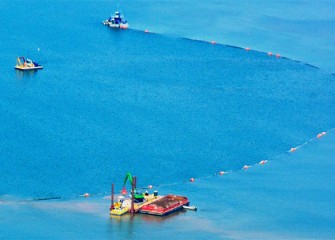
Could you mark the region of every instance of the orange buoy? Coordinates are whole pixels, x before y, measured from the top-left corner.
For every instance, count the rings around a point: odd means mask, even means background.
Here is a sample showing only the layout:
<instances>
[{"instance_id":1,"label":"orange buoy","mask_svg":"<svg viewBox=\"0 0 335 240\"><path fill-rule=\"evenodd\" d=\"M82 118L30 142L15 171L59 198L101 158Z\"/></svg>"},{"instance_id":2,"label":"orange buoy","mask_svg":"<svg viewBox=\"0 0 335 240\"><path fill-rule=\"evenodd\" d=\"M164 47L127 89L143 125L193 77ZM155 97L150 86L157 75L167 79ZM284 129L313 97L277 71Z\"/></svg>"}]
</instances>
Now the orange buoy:
<instances>
[{"instance_id":1,"label":"orange buoy","mask_svg":"<svg viewBox=\"0 0 335 240\"><path fill-rule=\"evenodd\" d=\"M154 186L151 185L149 185L148 188L150 189Z\"/></svg>"},{"instance_id":2,"label":"orange buoy","mask_svg":"<svg viewBox=\"0 0 335 240\"><path fill-rule=\"evenodd\" d=\"M148 31L146 28L145 33L149 33L149 29Z\"/></svg>"},{"instance_id":3,"label":"orange buoy","mask_svg":"<svg viewBox=\"0 0 335 240\"><path fill-rule=\"evenodd\" d=\"M248 47L244 49L247 51L250 51L250 48Z\"/></svg>"},{"instance_id":4,"label":"orange buoy","mask_svg":"<svg viewBox=\"0 0 335 240\"><path fill-rule=\"evenodd\" d=\"M291 147L290 152L295 152L296 150L296 148L292 148Z\"/></svg>"},{"instance_id":5,"label":"orange buoy","mask_svg":"<svg viewBox=\"0 0 335 240\"><path fill-rule=\"evenodd\" d=\"M247 170L246 169L250 168L250 166L246 165L245 166L244 164L243 169Z\"/></svg>"},{"instance_id":6,"label":"orange buoy","mask_svg":"<svg viewBox=\"0 0 335 240\"><path fill-rule=\"evenodd\" d=\"M88 193L83 194L84 197L89 197L91 195Z\"/></svg>"},{"instance_id":7,"label":"orange buoy","mask_svg":"<svg viewBox=\"0 0 335 240\"><path fill-rule=\"evenodd\" d=\"M326 132L321 132L323 133L320 133L316 136L319 138L320 138L325 135L326 135Z\"/></svg>"},{"instance_id":8,"label":"orange buoy","mask_svg":"<svg viewBox=\"0 0 335 240\"><path fill-rule=\"evenodd\" d=\"M280 58L281 57L280 54L276 54L276 58Z\"/></svg>"},{"instance_id":9,"label":"orange buoy","mask_svg":"<svg viewBox=\"0 0 335 240\"><path fill-rule=\"evenodd\" d=\"M227 172L222 171L219 172L220 175L223 175Z\"/></svg>"},{"instance_id":10,"label":"orange buoy","mask_svg":"<svg viewBox=\"0 0 335 240\"><path fill-rule=\"evenodd\" d=\"M214 41L212 41L211 44L216 44L216 42Z\"/></svg>"},{"instance_id":11,"label":"orange buoy","mask_svg":"<svg viewBox=\"0 0 335 240\"><path fill-rule=\"evenodd\" d=\"M190 182L194 182L196 180L194 178L190 178L189 180Z\"/></svg>"},{"instance_id":12,"label":"orange buoy","mask_svg":"<svg viewBox=\"0 0 335 240\"><path fill-rule=\"evenodd\" d=\"M262 160L258 163L261 164L262 164L262 165L266 163L268 160Z\"/></svg>"},{"instance_id":13,"label":"orange buoy","mask_svg":"<svg viewBox=\"0 0 335 240\"><path fill-rule=\"evenodd\" d=\"M272 56L273 54L274 53L270 52L269 51L268 56Z\"/></svg>"}]
</instances>

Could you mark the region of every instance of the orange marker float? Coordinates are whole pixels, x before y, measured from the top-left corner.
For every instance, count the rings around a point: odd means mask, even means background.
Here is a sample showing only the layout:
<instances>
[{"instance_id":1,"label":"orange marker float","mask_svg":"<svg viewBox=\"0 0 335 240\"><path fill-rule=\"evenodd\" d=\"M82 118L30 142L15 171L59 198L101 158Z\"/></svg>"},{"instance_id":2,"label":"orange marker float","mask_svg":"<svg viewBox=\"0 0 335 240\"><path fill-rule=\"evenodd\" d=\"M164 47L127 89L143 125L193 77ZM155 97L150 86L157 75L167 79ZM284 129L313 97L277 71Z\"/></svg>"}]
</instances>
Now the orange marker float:
<instances>
[{"instance_id":1,"label":"orange marker float","mask_svg":"<svg viewBox=\"0 0 335 240\"><path fill-rule=\"evenodd\" d=\"M316 136L319 138L320 138L325 135L326 135L326 132L321 132L323 133L320 133Z\"/></svg>"},{"instance_id":2,"label":"orange marker float","mask_svg":"<svg viewBox=\"0 0 335 240\"><path fill-rule=\"evenodd\" d=\"M269 161L267 160L262 160L258 163L262 165L266 163L267 162Z\"/></svg>"},{"instance_id":3,"label":"orange marker float","mask_svg":"<svg viewBox=\"0 0 335 240\"><path fill-rule=\"evenodd\" d=\"M290 152L295 152L296 150L296 148L292 148L291 147Z\"/></svg>"}]
</instances>

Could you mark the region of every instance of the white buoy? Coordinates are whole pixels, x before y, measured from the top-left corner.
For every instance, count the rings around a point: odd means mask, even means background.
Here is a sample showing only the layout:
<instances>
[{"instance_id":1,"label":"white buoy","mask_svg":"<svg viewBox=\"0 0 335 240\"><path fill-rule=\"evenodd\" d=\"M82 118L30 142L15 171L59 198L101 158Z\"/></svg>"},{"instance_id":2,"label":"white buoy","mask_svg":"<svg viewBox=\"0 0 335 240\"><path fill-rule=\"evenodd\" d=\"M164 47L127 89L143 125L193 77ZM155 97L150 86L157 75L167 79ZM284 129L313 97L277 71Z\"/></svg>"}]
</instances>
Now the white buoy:
<instances>
[{"instance_id":1,"label":"white buoy","mask_svg":"<svg viewBox=\"0 0 335 240\"><path fill-rule=\"evenodd\" d=\"M85 193L79 196L84 197L86 198L91 196L91 194L87 193Z\"/></svg>"}]
</instances>

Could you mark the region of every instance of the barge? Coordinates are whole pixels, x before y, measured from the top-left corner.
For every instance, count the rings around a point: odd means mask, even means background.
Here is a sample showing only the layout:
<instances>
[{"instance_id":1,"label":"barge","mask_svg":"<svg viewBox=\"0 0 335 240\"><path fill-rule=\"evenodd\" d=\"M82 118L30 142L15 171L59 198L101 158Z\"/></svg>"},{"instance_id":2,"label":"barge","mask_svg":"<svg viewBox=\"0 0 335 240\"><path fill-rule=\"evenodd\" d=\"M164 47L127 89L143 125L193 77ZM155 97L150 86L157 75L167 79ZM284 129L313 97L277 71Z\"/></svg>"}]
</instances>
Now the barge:
<instances>
[{"instance_id":1,"label":"barge","mask_svg":"<svg viewBox=\"0 0 335 240\"><path fill-rule=\"evenodd\" d=\"M189 201L186 196L182 196L170 194L165 196L159 196L158 191L154 191L152 195L147 191L143 192L136 188L136 177L132 177L130 173L127 173L123 183L123 187L121 193L122 196L118 196L118 201L114 204L114 184L112 184L111 199L110 215L116 215L120 216L125 214L129 212L130 214L139 213L160 216L164 216L176 211L182 210L183 208L187 209L196 210L196 206L189 206ZM129 181L131 184L131 195L127 196L128 195L126 187L126 183ZM140 188L143 189L150 189L153 187L150 185L146 188Z\"/></svg>"},{"instance_id":2,"label":"barge","mask_svg":"<svg viewBox=\"0 0 335 240\"><path fill-rule=\"evenodd\" d=\"M145 205L140 209L140 213L148 214L152 215L163 216L167 215L171 213L179 210L183 208L183 206L187 206L189 205L189 201L187 197L169 194L169 195L163 197L151 203Z\"/></svg>"}]
</instances>

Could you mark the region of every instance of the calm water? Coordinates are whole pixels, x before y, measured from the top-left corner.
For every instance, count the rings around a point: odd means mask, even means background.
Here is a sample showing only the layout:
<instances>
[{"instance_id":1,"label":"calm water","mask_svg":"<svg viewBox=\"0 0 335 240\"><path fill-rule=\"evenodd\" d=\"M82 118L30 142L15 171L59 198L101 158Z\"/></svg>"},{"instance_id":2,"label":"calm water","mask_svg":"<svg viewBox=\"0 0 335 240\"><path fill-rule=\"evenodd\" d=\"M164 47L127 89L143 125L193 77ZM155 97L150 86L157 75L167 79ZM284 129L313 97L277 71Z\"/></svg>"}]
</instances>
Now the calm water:
<instances>
[{"instance_id":1,"label":"calm water","mask_svg":"<svg viewBox=\"0 0 335 240\"><path fill-rule=\"evenodd\" d=\"M197 199L196 203L213 214L217 205L223 203L227 208L230 197L218 193L216 199L210 207L205 207L206 197L197 198L197 194L221 192L242 180L239 170L246 164L251 166L263 159L277 160L284 159L289 149L315 137L317 133L335 127L334 91L335 87L334 76L300 62L282 58L270 57L263 53L224 45L186 39L163 30L162 34L144 33L143 29L131 27L128 31L119 31L104 27L101 23L114 9L108 1L32 1L28 3L19 1L0 1L1 38L0 75L0 132L1 166L0 199L8 201L59 196L70 201L52 203L56 210L46 211L50 206L32 204L24 211L26 215L38 216L36 229L27 230L24 226L15 238L31 232L31 238L67 238L84 237L80 227L72 232L63 225L56 224L63 219L75 226L79 217L57 215L57 209L71 209L80 212L87 212L87 202L78 199L78 195L88 192L104 197L109 191L111 181L121 185L125 173L129 171L139 177L139 186L158 185L160 191L175 192ZM138 217L130 223L127 219L116 222L102 214L108 202L97 199L92 211L104 216L93 227L91 235L85 231L86 237L91 238L106 224L112 226L111 235L122 238L135 238L134 231L142 227L145 221L157 222L149 217ZM158 236L164 237L165 225L177 227L176 231L168 232L172 236L179 236L181 230L190 224L195 226L184 233L183 238L205 238L211 236L231 238L238 238L239 234L218 235L217 226L208 225L204 234L195 236L192 232L197 228L191 217L196 213L187 212L175 217L186 224L178 228L171 218L155 226ZM28 56L45 66L45 70L33 73L24 73L14 70L15 58L22 55ZM223 189L213 176L221 170L236 172ZM219 221L220 217L214 214L211 218L200 212L199 225ZM49 224L41 222L49 215L57 226L52 232L39 230ZM209 178L198 187L183 183L192 177L202 179ZM10 235L16 217L10 217L6 220L5 237ZM12 206L1 211L7 216L18 214ZM105 238L110 235L105 232L97 238ZM235 190L229 189L230 196L235 194ZM159 18L159 12L149 12ZM82 225L91 225L89 220ZM131 8L129 12L137 11Z\"/></svg>"}]
</instances>

